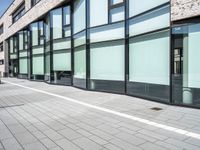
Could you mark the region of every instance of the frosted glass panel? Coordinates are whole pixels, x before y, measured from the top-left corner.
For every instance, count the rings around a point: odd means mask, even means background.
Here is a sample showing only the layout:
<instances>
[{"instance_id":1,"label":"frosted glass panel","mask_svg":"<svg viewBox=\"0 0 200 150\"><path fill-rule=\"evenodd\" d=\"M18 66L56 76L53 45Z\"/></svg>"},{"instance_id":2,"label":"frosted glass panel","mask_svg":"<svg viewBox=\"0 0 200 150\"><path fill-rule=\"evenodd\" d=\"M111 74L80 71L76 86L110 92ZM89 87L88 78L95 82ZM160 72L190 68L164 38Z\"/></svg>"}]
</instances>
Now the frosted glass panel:
<instances>
[{"instance_id":1,"label":"frosted glass panel","mask_svg":"<svg viewBox=\"0 0 200 150\"><path fill-rule=\"evenodd\" d=\"M23 36L23 32L20 32L19 35L19 50L23 50L23 39L24 41Z\"/></svg>"},{"instance_id":2,"label":"frosted glass panel","mask_svg":"<svg viewBox=\"0 0 200 150\"><path fill-rule=\"evenodd\" d=\"M51 18L52 18L51 22L52 20L53 34L53 39L62 38L62 9L60 8L55 10L54 9L51 13Z\"/></svg>"},{"instance_id":3,"label":"frosted glass panel","mask_svg":"<svg viewBox=\"0 0 200 150\"><path fill-rule=\"evenodd\" d=\"M131 42L130 47L129 65L130 75L130 81L136 82L149 83L156 84L169 85L169 52L170 46L169 48L170 43L169 42L169 31L165 31L167 32L160 32L136 38L131 39L130 42Z\"/></svg>"},{"instance_id":4,"label":"frosted glass panel","mask_svg":"<svg viewBox=\"0 0 200 150\"><path fill-rule=\"evenodd\" d=\"M86 43L86 37L85 32L83 32L79 34L74 37L74 46L76 47L82 45Z\"/></svg>"},{"instance_id":5,"label":"frosted glass panel","mask_svg":"<svg viewBox=\"0 0 200 150\"><path fill-rule=\"evenodd\" d=\"M39 47L33 47L32 50L32 54L41 54L45 51L44 50L43 46Z\"/></svg>"},{"instance_id":6,"label":"frosted glass panel","mask_svg":"<svg viewBox=\"0 0 200 150\"><path fill-rule=\"evenodd\" d=\"M38 45L38 24L37 23L33 23L32 25L31 23L32 37L32 45L35 46L33 45Z\"/></svg>"},{"instance_id":7,"label":"frosted glass panel","mask_svg":"<svg viewBox=\"0 0 200 150\"><path fill-rule=\"evenodd\" d=\"M195 24L197 25L193 25L189 26L188 43L188 82L188 86L194 88L200 88L200 66L199 68L200 62L200 52L199 48L200 36L200 24ZM183 56L186 57L187 57L187 56Z\"/></svg>"},{"instance_id":8,"label":"frosted glass panel","mask_svg":"<svg viewBox=\"0 0 200 150\"><path fill-rule=\"evenodd\" d=\"M20 74L27 74L28 72L28 62L27 58L23 58L22 60L22 57L19 61L19 70Z\"/></svg>"},{"instance_id":9,"label":"frosted glass panel","mask_svg":"<svg viewBox=\"0 0 200 150\"><path fill-rule=\"evenodd\" d=\"M71 41L67 41L67 39L64 39L60 41L54 41L53 44L53 50L57 50L70 49L71 47Z\"/></svg>"},{"instance_id":10,"label":"frosted glass panel","mask_svg":"<svg viewBox=\"0 0 200 150\"><path fill-rule=\"evenodd\" d=\"M75 49L74 58L74 77L76 78L85 79L86 77L86 55L85 46L83 47L77 48Z\"/></svg>"},{"instance_id":11,"label":"frosted glass panel","mask_svg":"<svg viewBox=\"0 0 200 150\"><path fill-rule=\"evenodd\" d=\"M50 72L50 55L49 54L45 56L45 74L49 74Z\"/></svg>"},{"instance_id":12,"label":"frosted glass panel","mask_svg":"<svg viewBox=\"0 0 200 150\"><path fill-rule=\"evenodd\" d=\"M44 73L44 57L40 56L36 57L33 57L32 61L33 73L35 75L43 75Z\"/></svg>"},{"instance_id":13,"label":"frosted glass panel","mask_svg":"<svg viewBox=\"0 0 200 150\"><path fill-rule=\"evenodd\" d=\"M70 27L65 27L63 28L64 32L64 37L68 37L71 36L71 31Z\"/></svg>"},{"instance_id":14,"label":"frosted glass panel","mask_svg":"<svg viewBox=\"0 0 200 150\"><path fill-rule=\"evenodd\" d=\"M74 5L74 17L73 21L74 19L74 25L73 23L74 29L74 33L76 33L84 29L85 29L86 25L85 27L86 21L86 11L85 4L85 0L75 0Z\"/></svg>"},{"instance_id":15,"label":"frosted glass panel","mask_svg":"<svg viewBox=\"0 0 200 150\"><path fill-rule=\"evenodd\" d=\"M91 27L100 25L108 23L108 0L90 0L90 25Z\"/></svg>"},{"instance_id":16,"label":"frosted glass panel","mask_svg":"<svg viewBox=\"0 0 200 150\"><path fill-rule=\"evenodd\" d=\"M19 55L19 57L27 57L27 52L20 52Z\"/></svg>"},{"instance_id":17,"label":"frosted glass panel","mask_svg":"<svg viewBox=\"0 0 200 150\"><path fill-rule=\"evenodd\" d=\"M152 12L139 17L135 18L130 21L129 31L129 35L132 36L144 33L167 27L170 25L170 21L169 16L170 18L169 10L169 6L167 6Z\"/></svg>"},{"instance_id":18,"label":"frosted glass panel","mask_svg":"<svg viewBox=\"0 0 200 150\"><path fill-rule=\"evenodd\" d=\"M90 65L91 75L90 73L91 79L104 80L116 80L123 81L124 79L124 42L112 42L108 44L99 44L92 46L91 47L90 57L91 59Z\"/></svg>"},{"instance_id":19,"label":"frosted glass panel","mask_svg":"<svg viewBox=\"0 0 200 150\"><path fill-rule=\"evenodd\" d=\"M71 54L70 52L67 52L63 53L53 54L53 70L56 71L70 71L71 69Z\"/></svg>"},{"instance_id":20,"label":"frosted glass panel","mask_svg":"<svg viewBox=\"0 0 200 150\"><path fill-rule=\"evenodd\" d=\"M10 38L10 44L9 42L10 49L10 53L13 53L13 38Z\"/></svg>"},{"instance_id":21,"label":"frosted glass panel","mask_svg":"<svg viewBox=\"0 0 200 150\"><path fill-rule=\"evenodd\" d=\"M111 22L115 22L119 21L124 20L125 15L124 14L124 7L117 7L119 8L112 9L110 13L111 13Z\"/></svg>"},{"instance_id":22,"label":"frosted glass panel","mask_svg":"<svg viewBox=\"0 0 200 150\"><path fill-rule=\"evenodd\" d=\"M15 54L11 54L10 57L10 59L16 59L17 57L17 55Z\"/></svg>"},{"instance_id":23,"label":"frosted glass panel","mask_svg":"<svg viewBox=\"0 0 200 150\"><path fill-rule=\"evenodd\" d=\"M119 39L124 38L124 23L116 23L118 24L109 25L102 27L100 27L95 29L91 29L90 32L90 37L91 43L93 42L97 42L111 40Z\"/></svg>"},{"instance_id":24,"label":"frosted glass panel","mask_svg":"<svg viewBox=\"0 0 200 150\"><path fill-rule=\"evenodd\" d=\"M130 17L137 15L153 8L163 4L167 2L169 2L169 0L129 0L129 13Z\"/></svg>"}]
</instances>

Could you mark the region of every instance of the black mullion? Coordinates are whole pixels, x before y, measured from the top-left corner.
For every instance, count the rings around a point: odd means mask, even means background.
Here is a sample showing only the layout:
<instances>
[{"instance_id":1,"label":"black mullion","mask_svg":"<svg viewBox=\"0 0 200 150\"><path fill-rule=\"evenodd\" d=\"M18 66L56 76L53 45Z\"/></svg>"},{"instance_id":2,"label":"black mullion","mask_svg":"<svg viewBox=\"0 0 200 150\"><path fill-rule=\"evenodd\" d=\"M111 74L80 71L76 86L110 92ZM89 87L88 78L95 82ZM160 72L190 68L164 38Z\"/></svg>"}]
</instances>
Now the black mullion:
<instances>
[{"instance_id":1,"label":"black mullion","mask_svg":"<svg viewBox=\"0 0 200 150\"><path fill-rule=\"evenodd\" d=\"M33 64L32 60L33 62L32 49L33 45L32 44L32 39L33 41L32 36L32 30L30 30L30 26L29 25L30 35L30 39L29 37L30 41L30 47L29 52L30 50L29 54L30 60L30 79L32 79L33 68Z\"/></svg>"},{"instance_id":2,"label":"black mullion","mask_svg":"<svg viewBox=\"0 0 200 150\"><path fill-rule=\"evenodd\" d=\"M61 15L62 18L61 20L62 24L61 22L62 26L62 38L66 37L65 36L64 29L64 7L62 7L62 14L61 12L62 16Z\"/></svg>"},{"instance_id":3,"label":"black mullion","mask_svg":"<svg viewBox=\"0 0 200 150\"><path fill-rule=\"evenodd\" d=\"M171 2L170 5L170 15L169 19L170 23L170 48L169 52L170 51L169 53L170 57L169 55L169 60L170 66L169 64L170 74L170 84L169 103L172 104L173 102L173 96L172 94L173 90L172 83L173 85L173 80L174 64L174 40L173 42L174 38L174 35L172 33L172 23L171 18L172 20L171 15ZM181 61L180 62L181 64Z\"/></svg>"},{"instance_id":4,"label":"black mullion","mask_svg":"<svg viewBox=\"0 0 200 150\"><path fill-rule=\"evenodd\" d=\"M43 65L44 77L45 75L46 65L45 60L45 56L47 55L45 55L46 41L45 34L46 36L45 32L46 32L45 28L45 24L43 20L42 24L43 23L42 25L43 29L43 39L42 37L43 43Z\"/></svg>"},{"instance_id":5,"label":"black mullion","mask_svg":"<svg viewBox=\"0 0 200 150\"><path fill-rule=\"evenodd\" d=\"M49 14L49 18L50 32L50 82L52 82L53 72L54 74L53 69L53 30L52 23L51 18L52 20L50 13Z\"/></svg>"},{"instance_id":6,"label":"black mullion","mask_svg":"<svg viewBox=\"0 0 200 150\"><path fill-rule=\"evenodd\" d=\"M38 38L38 45L40 45L40 33L39 22L37 22L37 26Z\"/></svg>"},{"instance_id":7,"label":"black mullion","mask_svg":"<svg viewBox=\"0 0 200 150\"><path fill-rule=\"evenodd\" d=\"M125 77L124 75L125 79L125 93L127 93L127 85L129 81L129 0L125 0Z\"/></svg>"},{"instance_id":8,"label":"black mullion","mask_svg":"<svg viewBox=\"0 0 200 150\"><path fill-rule=\"evenodd\" d=\"M90 16L89 12L90 8L89 2L91 1L87 0L86 1L86 88L89 89L90 87L89 88L90 82L90 32L89 28L90 24Z\"/></svg>"},{"instance_id":9,"label":"black mullion","mask_svg":"<svg viewBox=\"0 0 200 150\"><path fill-rule=\"evenodd\" d=\"M112 23L111 22L110 7L111 5L111 0L108 0L108 9L107 7L108 11L108 24Z\"/></svg>"},{"instance_id":10,"label":"black mullion","mask_svg":"<svg viewBox=\"0 0 200 150\"><path fill-rule=\"evenodd\" d=\"M20 65L19 67L19 36L18 32L15 36L16 44L16 49L17 53L16 51L17 57L17 78L19 74Z\"/></svg>"},{"instance_id":11,"label":"black mullion","mask_svg":"<svg viewBox=\"0 0 200 150\"><path fill-rule=\"evenodd\" d=\"M8 75L10 78L10 66L11 62L9 61L11 61L10 56L10 37L8 40L9 45L8 43L8 68L9 66L8 71Z\"/></svg>"},{"instance_id":12,"label":"black mullion","mask_svg":"<svg viewBox=\"0 0 200 150\"><path fill-rule=\"evenodd\" d=\"M70 5L70 22L71 28L70 26L71 30L71 85L73 85L74 70L74 46L73 31L73 12L74 10L73 9L74 5L73 4L75 3L71 2Z\"/></svg>"}]
</instances>

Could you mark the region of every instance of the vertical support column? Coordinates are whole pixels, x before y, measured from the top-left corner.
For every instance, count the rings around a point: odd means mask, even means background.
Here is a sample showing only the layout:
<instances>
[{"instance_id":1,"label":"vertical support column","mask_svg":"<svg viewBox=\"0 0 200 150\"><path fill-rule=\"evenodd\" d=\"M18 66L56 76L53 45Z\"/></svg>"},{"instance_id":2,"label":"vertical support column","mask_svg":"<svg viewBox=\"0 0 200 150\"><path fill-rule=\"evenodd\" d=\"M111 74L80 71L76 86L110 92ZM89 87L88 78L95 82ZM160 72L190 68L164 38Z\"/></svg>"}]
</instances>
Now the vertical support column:
<instances>
[{"instance_id":1,"label":"vertical support column","mask_svg":"<svg viewBox=\"0 0 200 150\"><path fill-rule=\"evenodd\" d=\"M125 85L125 93L127 93L127 84L129 80L129 8L128 10L129 6L129 0L125 0L125 83L124 81Z\"/></svg>"},{"instance_id":2,"label":"vertical support column","mask_svg":"<svg viewBox=\"0 0 200 150\"><path fill-rule=\"evenodd\" d=\"M192 90L188 87L189 83L188 79L189 77L188 72L189 74L188 69L188 62L189 64L188 55L189 48L188 45L188 36L184 36L183 39L183 103L186 104L191 104L193 103L193 99Z\"/></svg>"},{"instance_id":3,"label":"vertical support column","mask_svg":"<svg viewBox=\"0 0 200 150\"><path fill-rule=\"evenodd\" d=\"M53 59L53 34L52 23L50 14L49 12L49 16L50 22L49 20L50 26L50 44L49 42L50 46L50 84L52 81L53 76L54 78L53 66L53 62L54 64Z\"/></svg>"},{"instance_id":4,"label":"vertical support column","mask_svg":"<svg viewBox=\"0 0 200 150\"><path fill-rule=\"evenodd\" d=\"M9 41L7 40L3 42L4 56L4 61L5 59L4 63L5 75L4 77L8 77L9 75L9 64L10 60L9 47Z\"/></svg>"},{"instance_id":5,"label":"vertical support column","mask_svg":"<svg viewBox=\"0 0 200 150\"><path fill-rule=\"evenodd\" d=\"M73 10L74 12L73 7L74 7L73 3L74 5L73 1L71 1L70 6L70 19L71 33L71 85L73 85L74 70L74 45L73 32L74 32L73 29Z\"/></svg>"},{"instance_id":6,"label":"vertical support column","mask_svg":"<svg viewBox=\"0 0 200 150\"><path fill-rule=\"evenodd\" d=\"M16 43L17 57L17 79L19 76L20 70L19 57L19 34L18 32L15 38L16 38Z\"/></svg>"},{"instance_id":7,"label":"vertical support column","mask_svg":"<svg viewBox=\"0 0 200 150\"><path fill-rule=\"evenodd\" d=\"M86 0L86 15L85 13L86 17L86 88L89 89L90 87L90 29L89 31L90 23L90 13L89 15L90 11L90 0Z\"/></svg>"},{"instance_id":8,"label":"vertical support column","mask_svg":"<svg viewBox=\"0 0 200 150\"><path fill-rule=\"evenodd\" d=\"M32 58L32 30L30 28L31 28L29 25L30 34L30 39L29 37L30 43L29 49L30 53L29 51L30 63L30 81L32 78L33 69L33 65L32 61L33 63Z\"/></svg>"}]
</instances>

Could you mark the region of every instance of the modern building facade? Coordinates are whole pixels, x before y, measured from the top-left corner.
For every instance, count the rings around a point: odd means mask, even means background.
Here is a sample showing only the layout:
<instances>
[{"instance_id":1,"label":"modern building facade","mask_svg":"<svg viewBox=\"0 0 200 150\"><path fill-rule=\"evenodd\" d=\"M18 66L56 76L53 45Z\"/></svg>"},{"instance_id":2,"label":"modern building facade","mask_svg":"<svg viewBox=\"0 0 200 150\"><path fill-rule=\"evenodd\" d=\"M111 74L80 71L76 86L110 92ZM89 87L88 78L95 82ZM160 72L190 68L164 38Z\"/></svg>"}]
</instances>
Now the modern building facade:
<instances>
[{"instance_id":1,"label":"modern building facade","mask_svg":"<svg viewBox=\"0 0 200 150\"><path fill-rule=\"evenodd\" d=\"M2 32L0 36L0 44L3 50L0 54L0 58L3 62L0 66L1 71L7 76L42 81L53 84L68 85L89 90L111 92L125 94L171 104L195 107L200 107L200 50L198 45L200 40L200 4L199 0L137 0L54 0L15 0L0 19L0 25Z\"/></svg>"}]
</instances>

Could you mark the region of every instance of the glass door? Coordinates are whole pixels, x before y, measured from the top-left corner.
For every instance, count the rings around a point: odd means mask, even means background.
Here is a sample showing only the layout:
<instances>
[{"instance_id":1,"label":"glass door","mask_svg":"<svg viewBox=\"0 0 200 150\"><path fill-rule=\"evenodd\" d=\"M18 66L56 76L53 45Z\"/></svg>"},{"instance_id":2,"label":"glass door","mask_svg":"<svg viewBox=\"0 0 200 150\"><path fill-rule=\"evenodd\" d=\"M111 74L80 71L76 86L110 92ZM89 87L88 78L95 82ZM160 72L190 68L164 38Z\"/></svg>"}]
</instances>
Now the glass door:
<instances>
[{"instance_id":1,"label":"glass door","mask_svg":"<svg viewBox=\"0 0 200 150\"><path fill-rule=\"evenodd\" d=\"M200 62L200 50L199 46L200 38L200 24L192 24L184 26L178 27L173 28L172 32L173 42L172 40L173 45L172 54L173 54L172 77L172 97L173 103L179 104L190 105L200 107L200 66L199 68Z\"/></svg>"}]
</instances>

